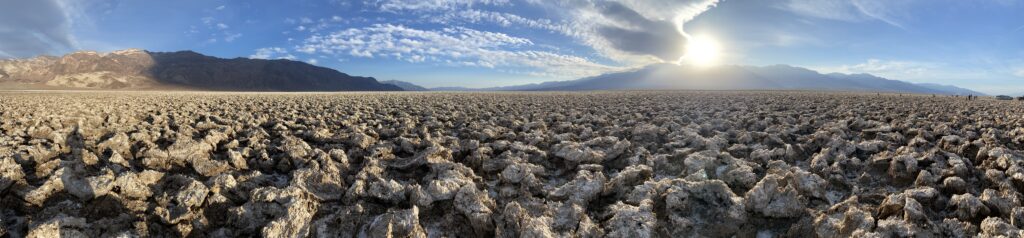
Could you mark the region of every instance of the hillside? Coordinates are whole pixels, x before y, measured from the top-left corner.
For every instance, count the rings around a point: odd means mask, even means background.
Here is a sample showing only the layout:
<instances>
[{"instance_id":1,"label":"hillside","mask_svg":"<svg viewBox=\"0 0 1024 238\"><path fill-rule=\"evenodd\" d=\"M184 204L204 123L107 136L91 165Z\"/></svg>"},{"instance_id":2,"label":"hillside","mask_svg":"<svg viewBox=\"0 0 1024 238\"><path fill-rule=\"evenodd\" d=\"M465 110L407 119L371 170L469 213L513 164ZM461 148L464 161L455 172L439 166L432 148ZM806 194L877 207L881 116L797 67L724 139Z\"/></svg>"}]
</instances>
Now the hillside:
<instances>
[{"instance_id":1,"label":"hillside","mask_svg":"<svg viewBox=\"0 0 1024 238\"><path fill-rule=\"evenodd\" d=\"M271 60L240 58L226 59L208 56L190 51L168 52L152 52L134 49L103 53L85 51L75 52L61 57L43 56L27 59L0 60L0 83L31 85L43 85L54 87L80 89L107 89L132 90L185 88L203 90L242 91L401 91L400 87L381 83L370 77L351 76L332 69L292 60Z\"/></svg>"}]
</instances>

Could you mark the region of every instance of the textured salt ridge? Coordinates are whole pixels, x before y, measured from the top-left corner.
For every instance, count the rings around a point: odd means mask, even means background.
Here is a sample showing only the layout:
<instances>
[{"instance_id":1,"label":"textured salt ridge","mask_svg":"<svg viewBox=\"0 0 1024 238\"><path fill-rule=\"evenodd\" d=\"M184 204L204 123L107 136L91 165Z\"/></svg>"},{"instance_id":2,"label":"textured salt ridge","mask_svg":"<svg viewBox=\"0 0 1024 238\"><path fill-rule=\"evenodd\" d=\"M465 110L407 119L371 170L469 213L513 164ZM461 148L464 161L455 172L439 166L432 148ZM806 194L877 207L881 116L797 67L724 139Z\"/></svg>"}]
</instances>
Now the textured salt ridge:
<instances>
[{"instance_id":1,"label":"textured salt ridge","mask_svg":"<svg viewBox=\"0 0 1024 238\"><path fill-rule=\"evenodd\" d=\"M175 237L179 236L238 237L603 237L911 237L1024 236L1020 189L1024 187L1024 120L1019 103L942 97L768 92L612 92L607 93L385 94L301 94L21 93L0 93L0 235L39 237Z\"/></svg>"}]
</instances>

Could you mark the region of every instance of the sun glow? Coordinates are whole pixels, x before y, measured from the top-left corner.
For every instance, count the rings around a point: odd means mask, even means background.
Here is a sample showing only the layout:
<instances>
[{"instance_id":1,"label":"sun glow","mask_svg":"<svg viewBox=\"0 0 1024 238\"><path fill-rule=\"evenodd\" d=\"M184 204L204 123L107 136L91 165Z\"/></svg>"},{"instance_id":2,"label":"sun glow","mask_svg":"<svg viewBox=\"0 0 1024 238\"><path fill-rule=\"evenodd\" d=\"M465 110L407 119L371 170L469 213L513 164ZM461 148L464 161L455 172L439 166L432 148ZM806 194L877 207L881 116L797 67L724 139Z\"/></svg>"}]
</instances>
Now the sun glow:
<instances>
[{"instance_id":1,"label":"sun glow","mask_svg":"<svg viewBox=\"0 0 1024 238\"><path fill-rule=\"evenodd\" d=\"M684 62L701 67L707 67L716 65L719 63L720 53L720 47L717 41L708 36L693 36L688 38L685 55L680 59L680 63Z\"/></svg>"}]
</instances>

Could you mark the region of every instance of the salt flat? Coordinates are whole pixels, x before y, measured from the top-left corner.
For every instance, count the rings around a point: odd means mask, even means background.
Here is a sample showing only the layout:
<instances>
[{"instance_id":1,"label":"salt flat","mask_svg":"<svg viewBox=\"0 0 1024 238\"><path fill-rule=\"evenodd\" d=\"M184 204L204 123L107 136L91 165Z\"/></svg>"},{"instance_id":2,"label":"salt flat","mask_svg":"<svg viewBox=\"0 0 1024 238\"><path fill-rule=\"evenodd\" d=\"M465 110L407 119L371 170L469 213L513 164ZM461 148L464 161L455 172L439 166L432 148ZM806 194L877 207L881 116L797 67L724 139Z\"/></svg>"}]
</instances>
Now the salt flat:
<instances>
[{"instance_id":1,"label":"salt flat","mask_svg":"<svg viewBox=\"0 0 1024 238\"><path fill-rule=\"evenodd\" d=\"M1024 188L1024 106L1021 102L922 95L793 92L649 92L534 93L260 93L126 92L0 92L0 235L45 237L70 236L352 237L356 235L410 237L647 237L749 237L765 235L798 237L901 236L972 236L978 234L1020 234L1024 215L1020 190Z\"/></svg>"}]
</instances>

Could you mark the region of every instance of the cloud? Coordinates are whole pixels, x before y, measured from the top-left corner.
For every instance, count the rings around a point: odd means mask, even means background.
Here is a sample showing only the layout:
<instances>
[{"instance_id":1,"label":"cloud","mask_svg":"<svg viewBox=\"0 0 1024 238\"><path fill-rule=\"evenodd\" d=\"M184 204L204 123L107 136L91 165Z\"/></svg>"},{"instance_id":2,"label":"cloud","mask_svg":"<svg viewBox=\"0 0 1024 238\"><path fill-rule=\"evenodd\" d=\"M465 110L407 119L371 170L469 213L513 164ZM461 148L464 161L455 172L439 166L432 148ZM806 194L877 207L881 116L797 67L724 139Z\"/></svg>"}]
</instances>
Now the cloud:
<instances>
[{"instance_id":1,"label":"cloud","mask_svg":"<svg viewBox=\"0 0 1024 238\"><path fill-rule=\"evenodd\" d=\"M224 5L222 5L215 8L215 10L221 11L219 10L223 10L227 7Z\"/></svg>"},{"instance_id":2,"label":"cloud","mask_svg":"<svg viewBox=\"0 0 1024 238\"><path fill-rule=\"evenodd\" d=\"M230 27L226 24L222 23L217 23L216 26L218 29L227 29Z\"/></svg>"},{"instance_id":3,"label":"cloud","mask_svg":"<svg viewBox=\"0 0 1024 238\"><path fill-rule=\"evenodd\" d=\"M934 64L912 61L891 61L876 59L869 59L867 62L850 66L845 66L845 68L855 71L872 72L901 72L918 74L926 71L930 68L935 68Z\"/></svg>"},{"instance_id":4,"label":"cloud","mask_svg":"<svg viewBox=\"0 0 1024 238\"><path fill-rule=\"evenodd\" d=\"M537 76L564 78L588 76L659 62L675 62L683 55L688 36L682 25L718 4L718 0L669 0L659 1L637 0L581 0L547 1L527 0L515 8L532 7L559 12L549 15L555 19L529 18L503 11L513 4L507 0L372 0L365 2L372 8L368 11L407 12L416 18L399 21L416 25L426 23L439 24L442 28L411 28L391 21L386 24L376 24L353 28L335 28L350 24L350 19L332 17L316 20L309 18L285 18L284 23L294 24L294 31L309 36L299 44L290 46L294 51L312 55L329 55L346 57L395 59L412 63L430 62L451 65L493 68L500 72L512 72ZM492 24L502 27L523 27L542 30L572 38L579 44L593 49L596 56L613 62L602 63L571 53L560 53L560 49L536 45L529 39L501 33L477 30L465 27L464 23L477 24ZM265 48L252 57L274 58Z\"/></svg>"},{"instance_id":5,"label":"cloud","mask_svg":"<svg viewBox=\"0 0 1024 238\"><path fill-rule=\"evenodd\" d=\"M938 72L942 65L937 63L914 61L888 60L875 59L868 59L866 62L849 65L843 65L836 67L819 68L824 72L855 73L867 73L892 79L903 80L912 80L936 77Z\"/></svg>"},{"instance_id":6,"label":"cloud","mask_svg":"<svg viewBox=\"0 0 1024 238\"><path fill-rule=\"evenodd\" d=\"M244 35L241 33L237 33L233 34L228 34L224 39L225 42L231 42L239 38Z\"/></svg>"},{"instance_id":7,"label":"cloud","mask_svg":"<svg viewBox=\"0 0 1024 238\"><path fill-rule=\"evenodd\" d=\"M682 27L685 23L717 4L718 0L575 0L549 1L529 0L523 1L530 6L544 8L550 11L560 13L550 15L561 18L557 21L549 19L530 19L511 13L477 9L476 5L486 9L509 9L497 7L514 5L509 0L378 0L370 3L382 11L406 11L418 13L429 22L450 25L460 22L477 23L492 23L503 27L518 26L544 30L557 33L577 39L581 43L592 48L606 58L623 63L637 65L658 62L675 62L683 55L688 36Z\"/></svg>"},{"instance_id":8,"label":"cloud","mask_svg":"<svg viewBox=\"0 0 1024 238\"><path fill-rule=\"evenodd\" d=\"M446 24L455 21L459 21L473 23L490 23L505 27L514 26L519 26L556 32L569 35L572 30L568 25L557 23L548 19L531 19L510 13L471 9L448 13L437 17L428 18L435 23Z\"/></svg>"},{"instance_id":9,"label":"cloud","mask_svg":"<svg viewBox=\"0 0 1024 238\"><path fill-rule=\"evenodd\" d=\"M1019 77L1024 78L1024 67L1023 67L1016 69L1013 73L1013 75Z\"/></svg>"},{"instance_id":10,"label":"cloud","mask_svg":"<svg viewBox=\"0 0 1024 238\"><path fill-rule=\"evenodd\" d=\"M510 4L510 0L377 0L372 3L377 6L382 11L429 11L450 10L465 7L472 7L475 5L484 5L501 6Z\"/></svg>"},{"instance_id":11,"label":"cloud","mask_svg":"<svg viewBox=\"0 0 1024 238\"><path fill-rule=\"evenodd\" d=\"M850 22L860 22L870 20L878 20L900 28L904 28L903 24L897 19L902 17L901 10L912 2L912 0L888 0L884 1L876 0L789 0L781 7L785 10L801 15L809 17Z\"/></svg>"},{"instance_id":12,"label":"cloud","mask_svg":"<svg viewBox=\"0 0 1024 238\"><path fill-rule=\"evenodd\" d=\"M596 26L596 36L606 41L612 47L618 50L636 54L652 55L666 61L673 61L679 59L684 53L684 47L687 40L683 33L677 30L677 25L669 21L657 20L651 20L635 10L614 2L610 2L599 7L601 15L620 24L606 24Z\"/></svg>"},{"instance_id":13,"label":"cloud","mask_svg":"<svg viewBox=\"0 0 1024 238\"><path fill-rule=\"evenodd\" d=\"M424 30L411 28L400 25L376 24L367 27L346 29L325 35L314 35L304 40L304 44L297 47L297 51L310 54L318 54L339 55L364 58L382 58L395 59L413 63L432 62L450 65L517 70L532 75L543 75L551 77L570 78L600 74L618 68L597 63L582 57L528 49L534 43L528 39L510 36L503 33L482 31L459 27L446 28L435 30Z\"/></svg>"},{"instance_id":14,"label":"cloud","mask_svg":"<svg viewBox=\"0 0 1024 238\"><path fill-rule=\"evenodd\" d=\"M851 4L850 1L840 0L790 0L785 3L783 8L797 14L809 17L843 21L862 21L864 18L860 11Z\"/></svg>"},{"instance_id":15,"label":"cloud","mask_svg":"<svg viewBox=\"0 0 1024 238\"><path fill-rule=\"evenodd\" d=\"M633 0L605 1L593 0L575 0L577 1L535 2L550 9L569 9L570 28L574 30L568 33L608 58L630 64L646 64L656 62L675 62L685 53L684 49L689 36L684 28L684 24L717 4L718 0L667 0L663 1Z\"/></svg>"},{"instance_id":16,"label":"cloud","mask_svg":"<svg viewBox=\"0 0 1024 238\"><path fill-rule=\"evenodd\" d=\"M76 10L73 4L55 0L34 0L30 1L0 1L0 58L21 57L30 57L42 54L61 54L67 51L75 49L77 44L72 32Z\"/></svg>"},{"instance_id":17,"label":"cloud","mask_svg":"<svg viewBox=\"0 0 1024 238\"><path fill-rule=\"evenodd\" d=\"M269 47L267 48L260 48L256 50L254 54L249 56L249 58L256 59L282 59L295 60L297 57L289 53L286 49L278 47Z\"/></svg>"}]
</instances>

